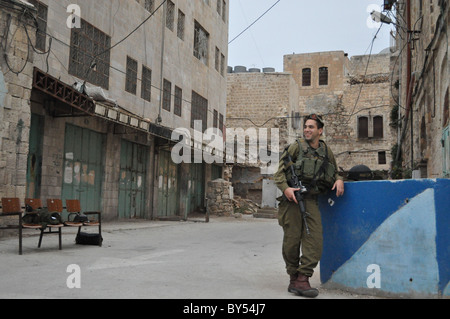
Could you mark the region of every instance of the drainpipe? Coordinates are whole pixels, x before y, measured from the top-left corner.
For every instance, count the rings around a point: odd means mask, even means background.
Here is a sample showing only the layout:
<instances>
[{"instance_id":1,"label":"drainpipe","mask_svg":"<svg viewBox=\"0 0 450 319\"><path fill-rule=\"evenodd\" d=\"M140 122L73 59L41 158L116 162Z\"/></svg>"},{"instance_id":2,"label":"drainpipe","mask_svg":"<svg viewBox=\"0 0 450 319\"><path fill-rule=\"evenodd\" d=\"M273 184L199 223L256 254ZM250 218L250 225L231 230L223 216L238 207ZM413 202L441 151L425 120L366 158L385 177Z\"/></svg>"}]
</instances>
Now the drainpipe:
<instances>
[{"instance_id":1,"label":"drainpipe","mask_svg":"<svg viewBox=\"0 0 450 319\"><path fill-rule=\"evenodd\" d=\"M159 98L160 96L158 116L156 120L157 124L161 123L162 121L161 113L163 100L163 75L164 63L165 41L166 17L167 15L167 3L166 1L163 5L162 29L161 51L160 70L161 74L160 75L160 93Z\"/></svg>"}]
</instances>

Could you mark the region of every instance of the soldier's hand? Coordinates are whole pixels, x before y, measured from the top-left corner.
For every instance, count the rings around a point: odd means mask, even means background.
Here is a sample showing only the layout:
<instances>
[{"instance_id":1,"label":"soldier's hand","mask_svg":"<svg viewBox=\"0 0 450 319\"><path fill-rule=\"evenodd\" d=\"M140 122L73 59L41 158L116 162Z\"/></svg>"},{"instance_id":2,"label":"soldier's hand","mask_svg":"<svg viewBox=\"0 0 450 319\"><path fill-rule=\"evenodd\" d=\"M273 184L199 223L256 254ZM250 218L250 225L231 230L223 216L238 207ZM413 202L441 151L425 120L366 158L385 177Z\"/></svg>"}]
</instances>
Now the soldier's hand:
<instances>
[{"instance_id":1,"label":"soldier's hand","mask_svg":"<svg viewBox=\"0 0 450 319\"><path fill-rule=\"evenodd\" d=\"M284 192L284 194L288 200L289 201L294 201L297 205L298 203L295 196L294 192L299 191L301 190L298 188L287 188Z\"/></svg>"},{"instance_id":2,"label":"soldier's hand","mask_svg":"<svg viewBox=\"0 0 450 319\"><path fill-rule=\"evenodd\" d=\"M337 180L334 185L332 189L333 190L337 189L336 190L336 196L338 197L343 195L344 193L344 182L341 180Z\"/></svg>"}]
</instances>

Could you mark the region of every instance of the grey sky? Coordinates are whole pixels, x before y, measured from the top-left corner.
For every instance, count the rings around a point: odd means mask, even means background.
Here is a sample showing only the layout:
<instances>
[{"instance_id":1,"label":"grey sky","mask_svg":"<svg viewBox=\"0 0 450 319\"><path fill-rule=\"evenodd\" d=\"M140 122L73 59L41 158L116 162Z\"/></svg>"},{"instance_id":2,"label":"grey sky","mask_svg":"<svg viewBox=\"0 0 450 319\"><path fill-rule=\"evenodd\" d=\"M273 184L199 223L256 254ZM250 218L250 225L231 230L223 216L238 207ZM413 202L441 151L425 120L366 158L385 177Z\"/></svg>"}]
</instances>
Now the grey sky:
<instances>
[{"instance_id":1,"label":"grey sky","mask_svg":"<svg viewBox=\"0 0 450 319\"><path fill-rule=\"evenodd\" d=\"M273 67L279 72L283 71L283 56L287 54L342 50L350 56L368 54L372 40L377 31L379 26L368 20L370 11L374 8L381 10L384 0L282 0L248 30L232 42L235 37L278 1L276 0L230 0L230 19L229 40L228 65L234 67L238 65L242 65L248 68L254 67L258 68ZM390 36L391 26L384 23L374 42L372 53L376 54L390 46Z\"/></svg>"}]
</instances>

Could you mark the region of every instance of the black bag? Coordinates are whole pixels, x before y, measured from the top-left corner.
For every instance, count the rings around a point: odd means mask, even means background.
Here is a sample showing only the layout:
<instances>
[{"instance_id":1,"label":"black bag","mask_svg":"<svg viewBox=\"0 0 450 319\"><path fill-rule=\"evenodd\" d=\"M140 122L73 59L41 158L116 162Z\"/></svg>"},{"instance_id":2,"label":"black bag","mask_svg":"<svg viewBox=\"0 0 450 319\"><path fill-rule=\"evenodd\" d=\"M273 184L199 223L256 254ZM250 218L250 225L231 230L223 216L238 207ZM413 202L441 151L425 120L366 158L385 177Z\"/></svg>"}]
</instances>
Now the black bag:
<instances>
[{"instance_id":1,"label":"black bag","mask_svg":"<svg viewBox=\"0 0 450 319\"><path fill-rule=\"evenodd\" d=\"M76 237L76 244L85 245L96 245L101 246L102 244L103 239L101 235L97 233L91 233L79 232Z\"/></svg>"}]
</instances>

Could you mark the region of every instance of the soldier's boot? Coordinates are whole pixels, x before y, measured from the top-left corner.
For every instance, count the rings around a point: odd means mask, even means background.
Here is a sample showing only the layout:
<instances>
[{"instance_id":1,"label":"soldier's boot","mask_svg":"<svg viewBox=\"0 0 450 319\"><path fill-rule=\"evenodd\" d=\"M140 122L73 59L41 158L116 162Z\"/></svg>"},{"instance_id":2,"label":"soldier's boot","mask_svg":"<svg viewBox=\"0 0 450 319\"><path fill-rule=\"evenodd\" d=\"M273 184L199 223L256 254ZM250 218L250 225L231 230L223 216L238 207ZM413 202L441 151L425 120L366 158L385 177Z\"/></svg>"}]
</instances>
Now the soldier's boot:
<instances>
[{"instance_id":1,"label":"soldier's boot","mask_svg":"<svg viewBox=\"0 0 450 319\"><path fill-rule=\"evenodd\" d=\"M288 292L294 293L293 288L294 290L295 283L296 279L297 281L298 273L294 273L296 274L290 275L290 283L288 287Z\"/></svg>"},{"instance_id":2,"label":"soldier's boot","mask_svg":"<svg viewBox=\"0 0 450 319\"><path fill-rule=\"evenodd\" d=\"M308 297L313 298L317 297L319 293L318 289L314 288L311 287L309 283L309 277L306 276L302 274L301 274L296 275L291 275L291 279L290 284L288 288L288 292L295 293L300 296ZM294 278L296 276L295 280Z\"/></svg>"}]
</instances>

